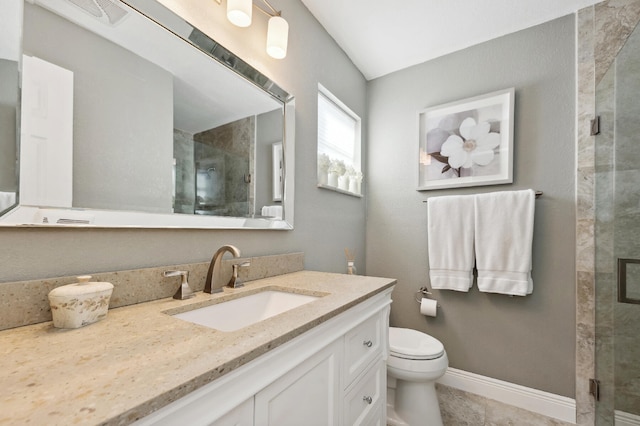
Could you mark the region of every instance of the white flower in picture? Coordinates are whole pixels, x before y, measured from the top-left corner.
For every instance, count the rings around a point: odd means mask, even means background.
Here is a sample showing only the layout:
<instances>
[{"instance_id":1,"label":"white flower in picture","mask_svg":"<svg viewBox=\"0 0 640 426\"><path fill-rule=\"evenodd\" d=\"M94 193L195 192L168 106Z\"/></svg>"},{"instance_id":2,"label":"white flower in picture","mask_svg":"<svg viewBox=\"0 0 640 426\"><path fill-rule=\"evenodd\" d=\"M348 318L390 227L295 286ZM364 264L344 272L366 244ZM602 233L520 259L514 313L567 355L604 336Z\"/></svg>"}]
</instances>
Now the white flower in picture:
<instances>
[{"instance_id":1,"label":"white flower in picture","mask_svg":"<svg viewBox=\"0 0 640 426\"><path fill-rule=\"evenodd\" d=\"M464 168L469 168L476 164L482 166L488 165L493 161L495 154L494 149L500 145L501 141L501 137L499 133L491 132L491 124L486 121L477 124L474 118L468 117L462 122L459 129L460 136L455 134L448 137L442 146L440 153L443 157L448 157L448 163L453 169Z\"/></svg>"}]
</instances>

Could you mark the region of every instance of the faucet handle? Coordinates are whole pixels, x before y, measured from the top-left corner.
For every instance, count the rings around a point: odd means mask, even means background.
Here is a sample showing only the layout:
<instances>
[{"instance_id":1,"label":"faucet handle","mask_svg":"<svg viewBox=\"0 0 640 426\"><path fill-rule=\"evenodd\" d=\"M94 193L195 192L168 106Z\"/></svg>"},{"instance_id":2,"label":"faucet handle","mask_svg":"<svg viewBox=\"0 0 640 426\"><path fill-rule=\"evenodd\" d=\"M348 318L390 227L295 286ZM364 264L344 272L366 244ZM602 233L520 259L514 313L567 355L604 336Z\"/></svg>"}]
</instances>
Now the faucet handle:
<instances>
[{"instance_id":1,"label":"faucet handle","mask_svg":"<svg viewBox=\"0 0 640 426\"><path fill-rule=\"evenodd\" d=\"M162 273L163 276L166 277L178 276L182 276L186 275L188 278L188 271L174 270L167 270Z\"/></svg>"},{"instance_id":2,"label":"faucet handle","mask_svg":"<svg viewBox=\"0 0 640 426\"><path fill-rule=\"evenodd\" d=\"M245 267L250 266L250 261L240 260L240 261L232 263L233 273L232 271L232 276L227 286L231 288L236 288L243 287L244 283L238 278L238 272L241 267Z\"/></svg>"},{"instance_id":3,"label":"faucet handle","mask_svg":"<svg viewBox=\"0 0 640 426\"><path fill-rule=\"evenodd\" d=\"M163 276L166 277L181 276L181 284L178 288L176 292L173 296L174 299L181 300L187 299L195 296L194 292L190 287L188 283L188 279L189 271L173 270L163 271Z\"/></svg>"}]
</instances>

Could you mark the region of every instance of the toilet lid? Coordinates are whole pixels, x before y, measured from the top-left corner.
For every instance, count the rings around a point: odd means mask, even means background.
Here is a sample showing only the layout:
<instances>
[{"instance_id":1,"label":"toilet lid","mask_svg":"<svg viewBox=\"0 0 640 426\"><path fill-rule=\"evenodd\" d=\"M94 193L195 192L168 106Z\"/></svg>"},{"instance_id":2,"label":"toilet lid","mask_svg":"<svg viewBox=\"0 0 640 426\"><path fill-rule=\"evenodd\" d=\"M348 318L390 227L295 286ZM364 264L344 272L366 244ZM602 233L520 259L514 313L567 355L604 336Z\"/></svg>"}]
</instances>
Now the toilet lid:
<instances>
[{"instance_id":1,"label":"toilet lid","mask_svg":"<svg viewBox=\"0 0 640 426\"><path fill-rule=\"evenodd\" d=\"M435 359L441 357L444 353L444 345L438 340L431 336L413 329L390 327L389 332L390 353L394 356L406 359L422 360Z\"/></svg>"}]
</instances>

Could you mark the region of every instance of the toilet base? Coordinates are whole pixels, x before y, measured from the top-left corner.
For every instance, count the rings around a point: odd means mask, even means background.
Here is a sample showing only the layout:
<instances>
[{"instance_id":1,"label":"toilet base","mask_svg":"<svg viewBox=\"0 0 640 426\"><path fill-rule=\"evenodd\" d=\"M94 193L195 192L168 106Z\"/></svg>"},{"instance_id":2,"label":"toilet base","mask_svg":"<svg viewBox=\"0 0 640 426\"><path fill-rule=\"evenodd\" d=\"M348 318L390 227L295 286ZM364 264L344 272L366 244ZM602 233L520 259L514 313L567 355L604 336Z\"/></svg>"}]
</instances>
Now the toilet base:
<instances>
[{"instance_id":1,"label":"toilet base","mask_svg":"<svg viewBox=\"0 0 640 426\"><path fill-rule=\"evenodd\" d=\"M394 405L395 403L395 391L397 383L396 379L387 375L387 413L386 426L411 426L407 423L396 413Z\"/></svg>"},{"instance_id":2,"label":"toilet base","mask_svg":"<svg viewBox=\"0 0 640 426\"><path fill-rule=\"evenodd\" d=\"M413 382L401 380L395 380L395 389L388 389L387 424L391 426L413 426L418 425L439 426L443 426L439 405L435 388L435 382Z\"/></svg>"},{"instance_id":3,"label":"toilet base","mask_svg":"<svg viewBox=\"0 0 640 426\"><path fill-rule=\"evenodd\" d=\"M392 404L388 403L387 406L387 414L386 425L389 426L411 426L398 416Z\"/></svg>"}]
</instances>

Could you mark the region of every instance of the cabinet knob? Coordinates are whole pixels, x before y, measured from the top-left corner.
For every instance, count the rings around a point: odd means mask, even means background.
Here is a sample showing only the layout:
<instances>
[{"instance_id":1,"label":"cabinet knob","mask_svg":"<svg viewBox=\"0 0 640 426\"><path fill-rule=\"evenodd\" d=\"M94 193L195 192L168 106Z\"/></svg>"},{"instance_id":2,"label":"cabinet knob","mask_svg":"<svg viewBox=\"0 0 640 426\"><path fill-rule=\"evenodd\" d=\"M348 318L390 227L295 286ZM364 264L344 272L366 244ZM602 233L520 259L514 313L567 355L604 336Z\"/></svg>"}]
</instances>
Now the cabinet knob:
<instances>
[{"instance_id":1,"label":"cabinet knob","mask_svg":"<svg viewBox=\"0 0 640 426\"><path fill-rule=\"evenodd\" d=\"M371 396L364 396L363 399L363 401L370 405L370 403L371 405L373 400Z\"/></svg>"},{"instance_id":2,"label":"cabinet knob","mask_svg":"<svg viewBox=\"0 0 640 426\"><path fill-rule=\"evenodd\" d=\"M370 340L365 340L363 343L363 345L370 348L371 346L372 348L373 342Z\"/></svg>"}]
</instances>

